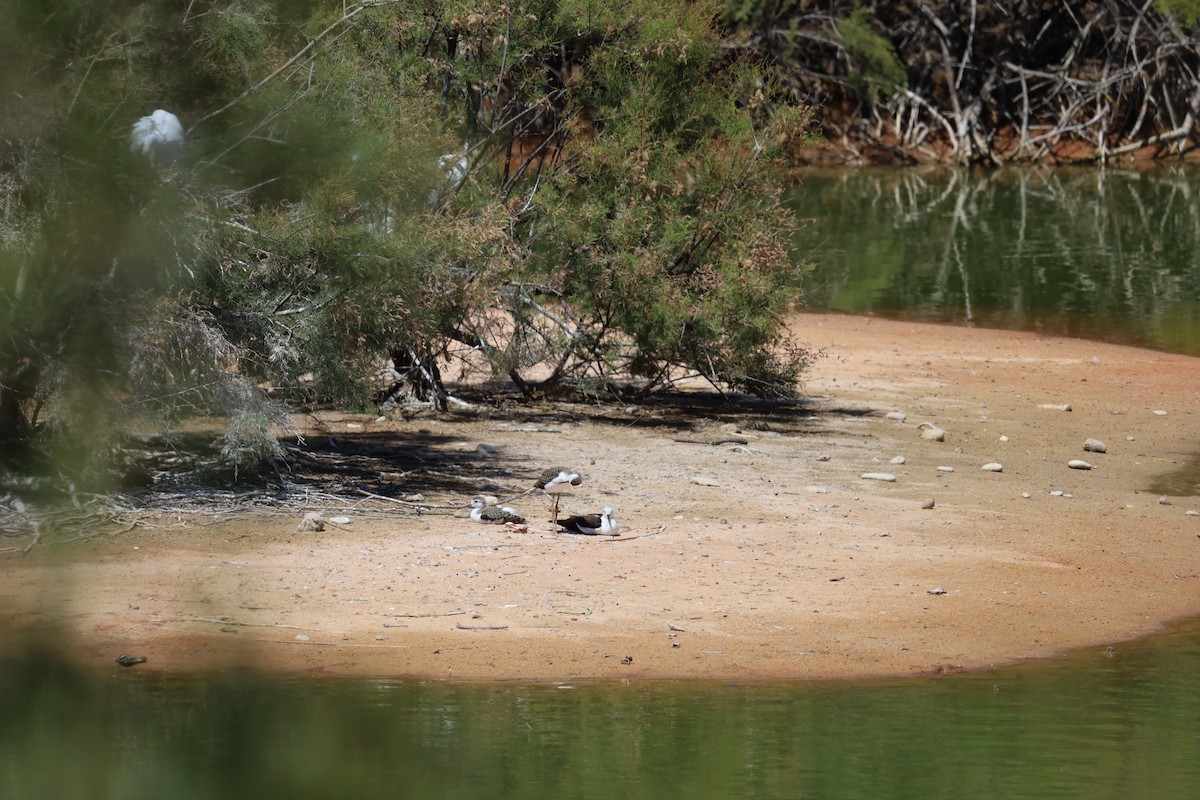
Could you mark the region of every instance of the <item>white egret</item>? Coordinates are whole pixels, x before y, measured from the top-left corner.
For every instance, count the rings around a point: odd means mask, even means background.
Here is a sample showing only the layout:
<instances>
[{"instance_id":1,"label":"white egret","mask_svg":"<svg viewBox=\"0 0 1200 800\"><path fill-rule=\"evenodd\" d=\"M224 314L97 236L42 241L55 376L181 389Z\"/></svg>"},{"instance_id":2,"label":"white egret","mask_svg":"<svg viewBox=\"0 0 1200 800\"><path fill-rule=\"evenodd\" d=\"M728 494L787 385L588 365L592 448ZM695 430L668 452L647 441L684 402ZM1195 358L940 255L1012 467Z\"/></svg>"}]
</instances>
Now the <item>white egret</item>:
<instances>
[{"instance_id":1,"label":"white egret","mask_svg":"<svg viewBox=\"0 0 1200 800\"><path fill-rule=\"evenodd\" d=\"M156 167L174 167L182 157L185 141L184 130L178 118L172 113L162 109L157 109L148 116L141 117L132 127L131 140L131 152L144 154Z\"/></svg>"}]
</instances>

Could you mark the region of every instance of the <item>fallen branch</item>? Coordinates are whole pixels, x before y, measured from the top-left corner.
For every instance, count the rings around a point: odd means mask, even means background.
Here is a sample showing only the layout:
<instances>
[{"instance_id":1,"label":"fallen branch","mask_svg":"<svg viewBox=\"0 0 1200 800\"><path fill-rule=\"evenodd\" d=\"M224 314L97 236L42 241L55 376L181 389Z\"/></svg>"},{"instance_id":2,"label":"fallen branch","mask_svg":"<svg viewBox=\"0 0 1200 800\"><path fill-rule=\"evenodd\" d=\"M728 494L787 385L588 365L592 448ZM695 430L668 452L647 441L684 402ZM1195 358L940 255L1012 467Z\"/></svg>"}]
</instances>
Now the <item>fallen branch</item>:
<instances>
[{"instance_id":1,"label":"fallen branch","mask_svg":"<svg viewBox=\"0 0 1200 800\"><path fill-rule=\"evenodd\" d=\"M462 630L503 630L508 629L509 626L505 625L489 626L470 626L459 623L456 624L456 628Z\"/></svg>"},{"instance_id":2,"label":"fallen branch","mask_svg":"<svg viewBox=\"0 0 1200 800\"><path fill-rule=\"evenodd\" d=\"M192 617L166 618L152 620L156 622L203 622L240 627L276 628L298 630L318 630L308 627L287 625L272 623L248 623L236 621L222 617L190 616Z\"/></svg>"}]
</instances>

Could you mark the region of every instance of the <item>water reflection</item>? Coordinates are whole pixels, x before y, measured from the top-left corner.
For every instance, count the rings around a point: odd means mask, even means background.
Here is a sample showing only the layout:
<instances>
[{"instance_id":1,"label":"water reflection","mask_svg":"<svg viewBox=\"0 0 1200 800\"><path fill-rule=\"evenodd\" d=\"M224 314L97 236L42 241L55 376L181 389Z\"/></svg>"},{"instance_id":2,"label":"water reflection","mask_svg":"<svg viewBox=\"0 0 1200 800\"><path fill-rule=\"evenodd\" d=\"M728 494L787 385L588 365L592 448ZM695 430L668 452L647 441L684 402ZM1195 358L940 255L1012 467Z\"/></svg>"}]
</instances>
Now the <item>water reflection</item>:
<instances>
[{"instance_id":1,"label":"water reflection","mask_svg":"<svg viewBox=\"0 0 1200 800\"><path fill-rule=\"evenodd\" d=\"M808 307L914 319L1033 330L1147 346L1200 355L1200 172L1180 167L1150 171L1005 169L1000 171L863 169L806 171L788 201L807 225L794 238L800 254L816 261Z\"/></svg>"},{"instance_id":2,"label":"water reflection","mask_svg":"<svg viewBox=\"0 0 1200 800\"><path fill-rule=\"evenodd\" d=\"M449 797L711 798L948 797L1192 798L1200 777L1200 684L1200 625L1189 629L1154 642L1120 646L1111 658L1099 647L1062 659L971 675L901 681L756 685L677 684L483 685L354 680L272 679L243 675L169 677L133 670L91 677L39 657L0 668L0 797Z\"/></svg>"}]
</instances>

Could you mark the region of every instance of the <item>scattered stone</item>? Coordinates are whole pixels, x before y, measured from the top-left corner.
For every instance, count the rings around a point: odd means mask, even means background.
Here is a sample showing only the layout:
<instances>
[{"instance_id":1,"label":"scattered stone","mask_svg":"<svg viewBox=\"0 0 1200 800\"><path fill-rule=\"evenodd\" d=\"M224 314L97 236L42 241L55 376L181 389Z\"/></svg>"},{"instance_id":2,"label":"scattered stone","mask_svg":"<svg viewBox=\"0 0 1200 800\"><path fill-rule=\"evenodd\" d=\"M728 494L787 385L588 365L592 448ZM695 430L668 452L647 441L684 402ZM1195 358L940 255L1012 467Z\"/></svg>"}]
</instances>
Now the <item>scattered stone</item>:
<instances>
[{"instance_id":1,"label":"scattered stone","mask_svg":"<svg viewBox=\"0 0 1200 800\"><path fill-rule=\"evenodd\" d=\"M382 415L377 417L374 421L376 423L382 423L387 421L387 417Z\"/></svg>"},{"instance_id":2,"label":"scattered stone","mask_svg":"<svg viewBox=\"0 0 1200 800\"><path fill-rule=\"evenodd\" d=\"M944 595L948 591L941 587L936 587L927 591L927 593L933 595Z\"/></svg>"},{"instance_id":3,"label":"scattered stone","mask_svg":"<svg viewBox=\"0 0 1200 800\"><path fill-rule=\"evenodd\" d=\"M921 430L921 438L932 441L944 441L946 433L945 431L928 422L923 422L917 427Z\"/></svg>"},{"instance_id":4,"label":"scattered stone","mask_svg":"<svg viewBox=\"0 0 1200 800\"><path fill-rule=\"evenodd\" d=\"M144 656L134 656L127 653L123 653L114 659L120 666L128 668L141 663L146 663L148 659Z\"/></svg>"},{"instance_id":5,"label":"scattered stone","mask_svg":"<svg viewBox=\"0 0 1200 800\"><path fill-rule=\"evenodd\" d=\"M821 455L816 458L816 461L821 462L826 462L830 461L832 457L826 454L827 455Z\"/></svg>"},{"instance_id":6,"label":"scattered stone","mask_svg":"<svg viewBox=\"0 0 1200 800\"><path fill-rule=\"evenodd\" d=\"M896 456L891 459L890 463L894 465L902 465L906 463L906 460L904 456Z\"/></svg>"},{"instance_id":7,"label":"scattered stone","mask_svg":"<svg viewBox=\"0 0 1200 800\"><path fill-rule=\"evenodd\" d=\"M994 472L998 473L1003 471L1003 465L997 462L991 462L986 464L982 465L981 470L985 471Z\"/></svg>"},{"instance_id":8,"label":"scattered stone","mask_svg":"<svg viewBox=\"0 0 1200 800\"><path fill-rule=\"evenodd\" d=\"M1151 413L1158 416L1165 416L1169 413L1165 410L1157 409Z\"/></svg>"},{"instance_id":9,"label":"scattered stone","mask_svg":"<svg viewBox=\"0 0 1200 800\"><path fill-rule=\"evenodd\" d=\"M955 471L953 467L949 466L942 465L937 467L937 471L948 473L952 473Z\"/></svg>"},{"instance_id":10,"label":"scattered stone","mask_svg":"<svg viewBox=\"0 0 1200 800\"><path fill-rule=\"evenodd\" d=\"M888 412L885 416L888 419L894 420L900 422L904 422L907 418L905 413L896 410Z\"/></svg>"},{"instance_id":11,"label":"scattered stone","mask_svg":"<svg viewBox=\"0 0 1200 800\"><path fill-rule=\"evenodd\" d=\"M679 632L684 632L685 629L673 623L668 623L669 630Z\"/></svg>"},{"instance_id":12,"label":"scattered stone","mask_svg":"<svg viewBox=\"0 0 1200 800\"><path fill-rule=\"evenodd\" d=\"M998 441L1002 442L1006 442L1009 441L1009 437L1006 435L1001 435L998 440Z\"/></svg>"},{"instance_id":13,"label":"scattered stone","mask_svg":"<svg viewBox=\"0 0 1200 800\"><path fill-rule=\"evenodd\" d=\"M493 445L485 443L480 443L476 445L475 451L481 454L490 455L498 453L498 448Z\"/></svg>"},{"instance_id":14,"label":"scattered stone","mask_svg":"<svg viewBox=\"0 0 1200 800\"><path fill-rule=\"evenodd\" d=\"M1086 452L1107 453L1107 447L1105 443L1099 440L1092 438L1085 439L1083 446L1083 450Z\"/></svg>"},{"instance_id":15,"label":"scattered stone","mask_svg":"<svg viewBox=\"0 0 1200 800\"><path fill-rule=\"evenodd\" d=\"M331 524L338 525L346 525L350 523L351 519L345 516L336 516L332 517L328 520Z\"/></svg>"},{"instance_id":16,"label":"scattered stone","mask_svg":"<svg viewBox=\"0 0 1200 800\"><path fill-rule=\"evenodd\" d=\"M1158 503L1161 505L1168 505L1170 504L1169 500L1167 496L1160 496L1158 499Z\"/></svg>"},{"instance_id":17,"label":"scattered stone","mask_svg":"<svg viewBox=\"0 0 1200 800\"><path fill-rule=\"evenodd\" d=\"M1135 441L1135 438L1132 436L1127 436L1126 439L1127 441L1131 442Z\"/></svg>"},{"instance_id":18,"label":"scattered stone","mask_svg":"<svg viewBox=\"0 0 1200 800\"><path fill-rule=\"evenodd\" d=\"M935 506L935 500L932 498L927 498L921 502L921 509L933 509Z\"/></svg>"},{"instance_id":19,"label":"scattered stone","mask_svg":"<svg viewBox=\"0 0 1200 800\"><path fill-rule=\"evenodd\" d=\"M861 478L867 480L874 480L888 482L896 482L896 477L893 473L875 472L862 473Z\"/></svg>"},{"instance_id":20,"label":"scattered stone","mask_svg":"<svg viewBox=\"0 0 1200 800\"><path fill-rule=\"evenodd\" d=\"M1021 493L1021 497L1025 499L1031 499L1032 495L1029 491L1025 491Z\"/></svg>"},{"instance_id":21,"label":"scattered stone","mask_svg":"<svg viewBox=\"0 0 1200 800\"><path fill-rule=\"evenodd\" d=\"M839 582L845 580L845 576L838 576L829 579L830 582Z\"/></svg>"},{"instance_id":22,"label":"scattered stone","mask_svg":"<svg viewBox=\"0 0 1200 800\"><path fill-rule=\"evenodd\" d=\"M641 409L636 405L630 405L624 409L626 414L632 415L636 415Z\"/></svg>"},{"instance_id":23,"label":"scattered stone","mask_svg":"<svg viewBox=\"0 0 1200 800\"><path fill-rule=\"evenodd\" d=\"M302 520L297 526L297 530L303 532L319 532L324 530L325 526L325 520L323 516L320 512L312 511L305 514Z\"/></svg>"},{"instance_id":24,"label":"scattered stone","mask_svg":"<svg viewBox=\"0 0 1200 800\"><path fill-rule=\"evenodd\" d=\"M1055 489L1057 490L1052 490L1048 493L1052 496L1060 497L1065 495L1064 490L1059 490Z\"/></svg>"},{"instance_id":25,"label":"scattered stone","mask_svg":"<svg viewBox=\"0 0 1200 800\"><path fill-rule=\"evenodd\" d=\"M1066 412L1072 411L1072 406L1066 403L1060 404L1044 403L1046 404L1039 404L1037 408L1052 410L1056 410Z\"/></svg>"},{"instance_id":26,"label":"scattered stone","mask_svg":"<svg viewBox=\"0 0 1200 800\"><path fill-rule=\"evenodd\" d=\"M1188 510L1187 512L1186 510L1186 515L1191 516L1200 516L1200 511L1192 510Z\"/></svg>"},{"instance_id":27,"label":"scattered stone","mask_svg":"<svg viewBox=\"0 0 1200 800\"><path fill-rule=\"evenodd\" d=\"M310 636L303 634L299 634L295 636L295 641L305 642L310 641Z\"/></svg>"},{"instance_id":28,"label":"scattered stone","mask_svg":"<svg viewBox=\"0 0 1200 800\"><path fill-rule=\"evenodd\" d=\"M705 476L698 476L691 478L691 483L702 486L715 487L720 485L716 479Z\"/></svg>"},{"instance_id":29,"label":"scattered stone","mask_svg":"<svg viewBox=\"0 0 1200 800\"><path fill-rule=\"evenodd\" d=\"M1067 462L1068 468L1082 470L1089 470L1093 469L1093 465L1086 461L1078 459L1073 459Z\"/></svg>"}]
</instances>

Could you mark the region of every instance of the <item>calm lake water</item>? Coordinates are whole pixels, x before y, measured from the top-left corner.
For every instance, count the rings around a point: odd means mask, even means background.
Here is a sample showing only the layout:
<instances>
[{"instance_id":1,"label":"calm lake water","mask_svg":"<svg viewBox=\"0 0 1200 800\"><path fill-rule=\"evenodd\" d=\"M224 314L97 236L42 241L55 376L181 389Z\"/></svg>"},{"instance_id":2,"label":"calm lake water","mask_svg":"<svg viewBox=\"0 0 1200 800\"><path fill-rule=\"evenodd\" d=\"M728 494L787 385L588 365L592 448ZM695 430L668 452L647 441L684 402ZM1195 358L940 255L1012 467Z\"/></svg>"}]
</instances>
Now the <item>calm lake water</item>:
<instances>
[{"instance_id":1,"label":"calm lake water","mask_svg":"<svg viewBox=\"0 0 1200 800\"><path fill-rule=\"evenodd\" d=\"M975 674L889 681L733 685L697 683L514 685L278 678L241 674L167 676L114 666L81 672L0 637L0 798L375 798L720 798L1055 798L1188 800L1200 796L1200 622L1166 635L1118 646L1111 656L1101 646L1052 660ZM1004 171L994 173L842 170L808 173L792 199L800 216L812 219L796 240L818 265L808 306L856 313L1053 332L1200 354L1200 186L1190 172Z\"/></svg>"},{"instance_id":2,"label":"calm lake water","mask_svg":"<svg viewBox=\"0 0 1200 800\"><path fill-rule=\"evenodd\" d=\"M816 262L805 300L809 308L898 318L1055 333L1200 355L1200 169L1161 168L1148 171L1013 169L995 171L863 169L805 171L788 202L805 223L794 239L801 255Z\"/></svg>"},{"instance_id":3,"label":"calm lake water","mask_svg":"<svg viewBox=\"0 0 1200 800\"><path fill-rule=\"evenodd\" d=\"M1200 625L1155 640L1118 646L1111 656L1098 647L1066 657L983 673L883 682L822 682L756 685L672 683L549 685L485 685L329 679L270 679L242 675L167 677L134 669L82 674L37 659L0 668L0 797L11 798L453 798L687 798L693 800L744 798L1114 798L1195 799L1200 781Z\"/></svg>"}]
</instances>

